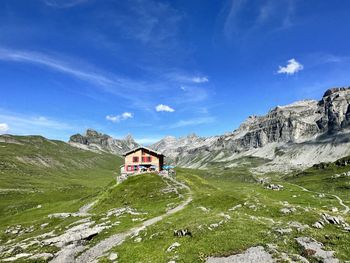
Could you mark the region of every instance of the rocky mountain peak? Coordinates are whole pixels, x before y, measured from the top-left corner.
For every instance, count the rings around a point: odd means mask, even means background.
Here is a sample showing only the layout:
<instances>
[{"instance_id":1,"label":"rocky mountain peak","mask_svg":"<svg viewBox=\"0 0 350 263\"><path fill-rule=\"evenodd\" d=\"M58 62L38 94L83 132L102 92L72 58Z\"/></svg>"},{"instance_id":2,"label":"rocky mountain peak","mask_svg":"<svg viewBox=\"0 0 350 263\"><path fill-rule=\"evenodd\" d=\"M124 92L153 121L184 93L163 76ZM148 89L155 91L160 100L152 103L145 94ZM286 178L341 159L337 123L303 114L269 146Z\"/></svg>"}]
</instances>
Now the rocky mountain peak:
<instances>
[{"instance_id":1,"label":"rocky mountain peak","mask_svg":"<svg viewBox=\"0 0 350 263\"><path fill-rule=\"evenodd\" d=\"M197 139L200 137L198 136L194 133L189 133L191 134L187 135L187 138L190 139Z\"/></svg>"},{"instance_id":2,"label":"rocky mountain peak","mask_svg":"<svg viewBox=\"0 0 350 263\"><path fill-rule=\"evenodd\" d=\"M334 87L336 88L331 88L326 91L323 96L324 97L322 98L327 97L335 93L344 92L350 91L350 87Z\"/></svg>"},{"instance_id":3,"label":"rocky mountain peak","mask_svg":"<svg viewBox=\"0 0 350 263\"><path fill-rule=\"evenodd\" d=\"M95 130L91 129L87 129L85 133L85 136L88 137L98 137L103 136L103 134L98 132Z\"/></svg>"},{"instance_id":4,"label":"rocky mountain peak","mask_svg":"<svg viewBox=\"0 0 350 263\"><path fill-rule=\"evenodd\" d=\"M125 136L124 140L128 142L134 142L134 139L132 135L131 134L127 134L127 136Z\"/></svg>"},{"instance_id":5,"label":"rocky mountain peak","mask_svg":"<svg viewBox=\"0 0 350 263\"><path fill-rule=\"evenodd\" d=\"M85 149L100 152L107 152L115 154L121 154L134 148L139 146L135 141L129 133L124 139L115 139L108 135L104 134L92 129L87 129L84 136L80 134L75 134L70 137L69 143L74 146Z\"/></svg>"}]
</instances>

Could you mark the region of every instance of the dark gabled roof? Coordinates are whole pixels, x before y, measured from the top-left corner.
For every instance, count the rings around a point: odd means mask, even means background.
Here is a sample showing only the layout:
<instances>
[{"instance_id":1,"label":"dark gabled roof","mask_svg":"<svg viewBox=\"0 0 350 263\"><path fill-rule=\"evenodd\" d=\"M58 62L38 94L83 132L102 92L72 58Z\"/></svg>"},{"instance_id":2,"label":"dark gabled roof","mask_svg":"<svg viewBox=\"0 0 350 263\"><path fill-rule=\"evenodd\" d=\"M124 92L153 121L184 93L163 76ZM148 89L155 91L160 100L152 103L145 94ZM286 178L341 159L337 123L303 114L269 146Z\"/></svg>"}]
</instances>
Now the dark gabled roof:
<instances>
[{"instance_id":1,"label":"dark gabled roof","mask_svg":"<svg viewBox=\"0 0 350 263\"><path fill-rule=\"evenodd\" d=\"M143 146L138 146L140 147L135 148L124 153L123 156L125 156L131 153L141 149L144 149L151 152L156 153L154 154L165 156L165 155L161 153L151 149Z\"/></svg>"}]
</instances>

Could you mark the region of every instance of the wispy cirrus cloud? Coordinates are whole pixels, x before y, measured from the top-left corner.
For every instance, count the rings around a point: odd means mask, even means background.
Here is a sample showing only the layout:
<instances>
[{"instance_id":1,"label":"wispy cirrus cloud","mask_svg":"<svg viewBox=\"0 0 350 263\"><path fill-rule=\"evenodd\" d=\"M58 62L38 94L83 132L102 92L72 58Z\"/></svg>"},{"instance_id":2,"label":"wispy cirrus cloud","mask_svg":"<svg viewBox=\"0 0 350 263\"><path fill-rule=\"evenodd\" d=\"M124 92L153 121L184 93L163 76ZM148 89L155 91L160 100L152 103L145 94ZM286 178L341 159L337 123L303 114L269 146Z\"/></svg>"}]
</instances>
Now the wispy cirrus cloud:
<instances>
[{"instance_id":1,"label":"wispy cirrus cloud","mask_svg":"<svg viewBox=\"0 0 350 263\"><path fill-rule=\"evenodd\" d=\"M94 66L87 63L62 56L50 55L40 52L21 50L8 49L0 47L0 60L5 61L19 63L26 63L34 65L58 72L89 83L94 87L117 96L124 98L133 102L133 106L144 109L148 111L152 111L152 100L154 100L154 91L163 91L171 88L172 86L168 84L174 81L180 83L184 82L199 83L203 83L209 81L206 76L187 77L179 73L174 73L170 79L166 74L165 78L153 79L152 82L142 80L132 79L96 69ZM133 95L135 94L131 91L138 92L142 92L142 97ZM203 91L198 94L203 98ZM189 92L193 89L188 89L187 92Z\"/></svg>"},{"instance_id":2,"label":"wispy cirrus cloud","mask_svg":"<svg viewBox=\"0 0 350 263\"><path fill-rule=\"evenodd\" d=\"M134 116L134 114L130 112L123 112L122 114L116 115L108 115L106 116L106 120L116 123L118 123L118 122L133 118Z\"/></svg>"},{"instance_id":3,"label":"wispy cirrus cloud","mask_svg":"<svg viewBox=\"0 0 350 263\"><path fill-rule=\"evenodd\" d=\"M6 110L0 108L0 123L7 125L3 125L3 132L11 132L11 134L26 135L33 135L38 134L52 138L60 139L64 139L68 137L74 133L82 128L82 126L77 124L74 122L69 123L69 122L59 120L45 116L33 114L25 114Z\"/></svg>"},{"instance_id":4,"label":"wispy cirrus cloud","mask_svg":"<svg viewBox=\"0 0 350 263\"><path fill-rule=\"evenodd\" d=\"M194 77L192 78L192 82L197 83L204 83L209 82L209 81L208 77L204 76L202 77Z\"/></svg>"},{"instance_id":5,"label":"wispy cirrus cloud","mask_svg":"<svg viewBox=\"0 0 350 263\"><path fill-rule=\"evenodd\" d=\"M228 40L231 40L238 36L240 37L249 35L259 29L263 28L271 31L285 29L293 25L293 18L295 11L295 1L291 0L282 0L278 1L268 0L261 1L251 0L230 0L225 6L222 13L224 14L223 33ZM247 13L253 16L248 22L246 19Z\"/></svg>"},{"instance_id":6,"label":"wispy cirrus cloud","mask_svg":"<svg viewBox=\"0 0 350 263\"><path fill-rule=\"evenodd\" d=\"M297 61L293 58L289 60L286 66L279 66L279 70L276 72L279 74L283 74L292 75L300 71L304 68L302 64Z\"/></svg>"},{"instance_id":7,"label":"wispy cirrus cloud","mask_svg":"<svg viewBox=\"0 0 350 263\"><path fill-rule=\"evenodd\" d=\"M153 91L163 89L163 85L155 83L148 83L140 80L130 79L125 77L121 77L111 73L103 72L84 62L78 62L71 59L61 58L53 55L49 55L39 52L20 50L6 49L0 47L0 60L12 62L33 64L39 66L65 74L75 78L89 83L103 91L122 97L134 102L134 104L143 107L147 107L144 100L134 96L130 91L143 91L146 98L147 94L147 90L151 90L149 87L151 86Z\"/></svg>"},{"instance_id":8,"label":"wispy cirrus cloud","mask_svg":"<svg viewBox=\"0 0 350 263\"><path fill-rule=\"evenodd\" d=\"M28 63L45 66L53 70L61 72L92 83L97 85L106 86L110 85L117 84L118 80L113 79L96 72L93 70L87 70L79 69L79 67L74 65L73 64L45 54L38 52L25 51L0 48L0 60L17 62Z\"/></svg>"},{"instance_id":9,"label":"wispy cirrus cloud","mask_svg":"<svg viewBox=\"0 0 350 263\"><path fill-rule=\"evenodd\" d=\"M215 118L213 117L203 117L199 118L194 118L185 120L181 120L177 122L176 123L169 126L169 128L180 128L190 126L195 126L200 125L213 123L215 120Z\"/></svg>"},{"instance_id":10,"label":"wispy cirrus cloud","mask_svg":"<svg viewBox=\"0 0 350 263\"><path fill-rule=\"evenodd\" d=\"M88 1L90 0L43 0L44 3L48 6L56 8L70 8L79 5Z\"/></svg>"},{"instance_id":11,"label":"wispy cirrus cloud","mask_svg":"<svg viewBox=\"0 0 350 263\"><path fill-rule=\"evenodd\" d=\"M175 81L181 83L192 83L199 84L209 82L209 77L204 75L192 75L184 74L184 73L180 71L179 72L175 71L172 72L163 74L165 75L167 79Z\"/></svg>"}]
</instances>

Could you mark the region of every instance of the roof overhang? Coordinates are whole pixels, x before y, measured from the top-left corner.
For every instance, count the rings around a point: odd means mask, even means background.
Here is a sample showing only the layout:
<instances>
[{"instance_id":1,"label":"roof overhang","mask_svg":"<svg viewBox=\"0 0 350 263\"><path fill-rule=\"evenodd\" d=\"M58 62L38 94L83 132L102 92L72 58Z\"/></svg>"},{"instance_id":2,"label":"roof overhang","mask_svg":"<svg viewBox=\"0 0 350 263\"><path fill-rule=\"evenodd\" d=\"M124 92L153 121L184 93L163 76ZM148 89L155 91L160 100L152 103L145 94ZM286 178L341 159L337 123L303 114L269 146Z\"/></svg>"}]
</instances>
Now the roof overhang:
<instances>
[{"instance_id":1,"label":"roof overhang","mask_svg":"<svg viewBox=\"0 0 350 263\"><path fill-rule=\"evenodd\" d=\"M141 149L143 149L156 154L162 156L166 157L165 156L165 155L161 153L151 149L143 146L138 146L140 147L135 148L124 153L123 156L129 155L130 154Z\"/></svg>"}]
</instances>

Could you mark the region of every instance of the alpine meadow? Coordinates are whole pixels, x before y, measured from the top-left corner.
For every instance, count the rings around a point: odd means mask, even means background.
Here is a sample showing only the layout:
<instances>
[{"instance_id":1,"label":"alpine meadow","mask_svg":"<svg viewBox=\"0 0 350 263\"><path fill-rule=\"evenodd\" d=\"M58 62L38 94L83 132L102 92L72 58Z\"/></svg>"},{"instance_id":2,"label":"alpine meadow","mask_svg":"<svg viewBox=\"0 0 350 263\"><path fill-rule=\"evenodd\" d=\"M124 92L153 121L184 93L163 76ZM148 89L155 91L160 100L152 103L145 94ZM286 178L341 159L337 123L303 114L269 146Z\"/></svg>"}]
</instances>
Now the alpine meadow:
<instances>
[{"instance_id":1,"label":"alpine meadow","mask_svg":"<svg viewBox=\"0 0 350 263\"><path fill-rule=\"evenodd\" d=\"M105 263L233 263L316 262L333 263L350 262L350 69L349 28L350 2L343 0L330 1L272 0L169 1L165 0L2 0L0 7L0 262Z\"/></svg>"}]
</instances>

